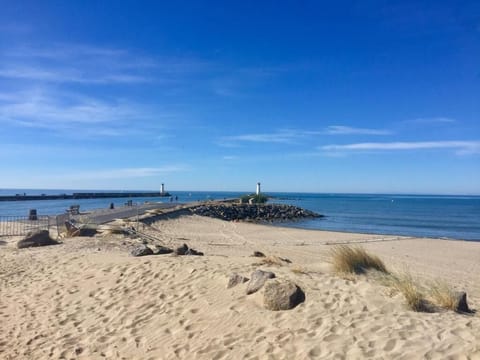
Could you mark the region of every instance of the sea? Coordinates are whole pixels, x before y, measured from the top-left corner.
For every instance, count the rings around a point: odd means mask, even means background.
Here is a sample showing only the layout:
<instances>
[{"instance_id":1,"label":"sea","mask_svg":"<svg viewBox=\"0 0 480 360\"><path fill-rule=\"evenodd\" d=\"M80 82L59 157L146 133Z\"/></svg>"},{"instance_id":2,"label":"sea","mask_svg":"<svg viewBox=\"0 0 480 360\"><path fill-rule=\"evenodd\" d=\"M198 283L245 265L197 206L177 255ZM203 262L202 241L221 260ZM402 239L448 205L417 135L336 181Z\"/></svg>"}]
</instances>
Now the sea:
<instances>
[{"instance_id":1,"label":"sea","mask_svg":"<svg viewBox=\"0 0 480 360\"><path fill-rule=\"evenodd\" d=\"M391 194L336 194L314 193L274 193L264 193L272 198L269 202L300 206L325 216L321 218L281 223L275 225L300 228L373 234L398 235L405 236L480 241L480 196L399 195ZM116 208L124 205L128 198L104 198L102 199L16 201L0 202L0 216L27 216L30 209L36 209L39 215L55 215L64 213L70 205L79 204L81 211L108 208L112 202ZM137 197L130 199L135 203L176 201L182 203L233 198L245 195L245 192L185 191L171 191L172 198L146 197ZM48 194L46 195L69 194L76 192L107 192L103 190L66 190L0 189L0 195L26 194L31 195ZM111 192L120 192L118 189Z\"/></svg>"}]
</instances>

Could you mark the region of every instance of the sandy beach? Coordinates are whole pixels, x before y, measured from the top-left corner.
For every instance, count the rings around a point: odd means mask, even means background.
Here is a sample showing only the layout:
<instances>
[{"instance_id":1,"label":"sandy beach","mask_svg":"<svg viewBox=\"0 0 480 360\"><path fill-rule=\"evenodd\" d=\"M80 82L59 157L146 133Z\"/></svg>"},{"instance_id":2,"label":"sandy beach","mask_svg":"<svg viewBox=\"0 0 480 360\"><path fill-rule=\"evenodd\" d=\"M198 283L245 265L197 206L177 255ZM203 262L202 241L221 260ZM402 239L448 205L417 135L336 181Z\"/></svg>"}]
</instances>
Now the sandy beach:
<instances>
[{"instance_id":1,"label":"sandy beach","mask_svg":"<svg viewBox=\"0 0 480 360\"><path fill-rule=\"evenodd\" d=\"M391 271L410 273L422 283L441 279L457 290L467 292L471 309L480 308L480 243L471 242L305 230L237 222L229 222L197 216L183 216L155 222L140 229L157 237L169 246L188 245L203 252L205 256L156 255L143 257L130 257L129 249L137 240L114 234L64 239L61 245L27 249L16 249L17 238L0 238L0 358L5 359L353 359L480 359L480 318L478 314L463 315L448 311L421 313L408 310L401 294L391 294L388 288L369 275L344 278L333 273L328 255L334 243L360 244L371 253L379 256ZM305 302L288 311L271 311L263 308L261 292L246 296L246 283L227 289L228 276L235 272L248 277L256 269L271 270L279 278L291 280L305 292ZM250 255L256 250L269 255L290 259L291 263L266 265Z\"/></svg>"}]
</instances>

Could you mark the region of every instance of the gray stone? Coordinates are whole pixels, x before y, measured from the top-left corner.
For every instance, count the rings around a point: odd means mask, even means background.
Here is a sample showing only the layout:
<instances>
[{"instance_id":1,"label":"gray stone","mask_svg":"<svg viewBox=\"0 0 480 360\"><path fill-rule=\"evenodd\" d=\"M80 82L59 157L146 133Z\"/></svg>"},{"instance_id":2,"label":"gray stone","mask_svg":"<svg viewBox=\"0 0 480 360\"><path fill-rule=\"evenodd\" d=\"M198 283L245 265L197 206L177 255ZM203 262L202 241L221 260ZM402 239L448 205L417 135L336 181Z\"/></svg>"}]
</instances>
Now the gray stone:
<instances>
[{"instance_id":1,"label":"gray stone","mask_svg":"<svg viewBox=\"0 0 480 360\"><path fill-rule=\"evenodd\" d=\"M159 255L172 253L174 250L164 246L160 245L156 245L156 250L154 252L155 255Z\"/></svg>"},{"instance_id":2,"label":"gray stone","mask_svg":"<svg viewBox=\"0 0 480 360\"><path fill-rule=\"evenodd\" d=\"M257 292L265 283L268 279L270 279L275 278L275 274L272 272L260 270L255 270L252 274L246 290L247 295Z\"/></svg>"},{"instance_id":3,"label":"gray stone","mask_svg":"<svg viewBox=\"0 0 480 360\"><path fill-rule=\"evenodd\" d=\"M266 284L263 292L264 300L264 305L266 309L275 311L282 310L288 310L293 308L305 300L305 293L295 284L288 280L273 280Z\"/></svg>"},{"instance_id":4,"label":"gray stone","mask_svg":"<svg viewBox=\"0 0 480 360\"><path fill-rule=\"evenodd\" d=\"M471 313L471 311L468 306L467 301L467 296L466 292L456 292L455 295L456 302L455 305L455 310L456 312L467 313Z\"/></svg>"},{"instance_id":5,"label":"gray stone","mask_svg":"<svg viewBox=\"0 0 480 360\"><path fill-rule=\"evenodd\" d=\"M197 251L191 248L190 248L185 244L184 244L180 247L179 247L175 250L175 254L178 255L192 255L203 256L204 254L203 252Z\"/></svg>"},{"instance_id":6,"label":"gray stone","mask_svg":"<svg viewBox=\"0 0 480 360\"><path fill-rule=\"evenodd\" d=\"M231 273L227 287L227 288L231 288L239 284L241 284L247 282L249 279L243 276L236 273Z\"/></svg>"},{"instance_id":7,"label":"gray stone","mask_svg":"<svg viewBox=\"0 0 480 360\"><path fill-rule=\"evenodd\" d=\"M17 247L20 248L37 247L41 246L56 245L60 243L52 239L49 234L49 230L41 230L35 232L29 233L25 238L21 240L17 243Z\"/></svg>"},{"instance_id":8,"label":"gray stone","mask_svg":"<svg viewBox=\"0 0 480 360\"><path fill-rule=\"evenodd\" d=\"M131 251L130 254L135 257L143 256L152 255L154 254L152 249L143 244L135 246Z\"/></svg>"},{"instance_id":9,"label":"gray stone","mask_svg":"<svg viewBox=\"0 0 480 360\"><path fill-rule=\"evenodd\" d=\"M179 247L175 250L175 254L180 255L185 255L185 254L189 248L188 247L186 244L183 244L183 245Z\"/></svg>"}]
</instances>

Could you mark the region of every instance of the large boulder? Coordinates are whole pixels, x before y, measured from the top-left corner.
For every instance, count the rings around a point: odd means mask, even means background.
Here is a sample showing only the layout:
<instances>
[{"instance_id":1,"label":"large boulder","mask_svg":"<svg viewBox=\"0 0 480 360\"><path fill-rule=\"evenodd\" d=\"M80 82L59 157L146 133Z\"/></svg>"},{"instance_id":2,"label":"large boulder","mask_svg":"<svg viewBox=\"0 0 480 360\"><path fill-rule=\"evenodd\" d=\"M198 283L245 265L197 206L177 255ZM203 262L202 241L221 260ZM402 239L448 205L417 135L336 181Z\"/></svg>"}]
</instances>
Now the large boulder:
<instances>
[{"instance_id":1,"label":"large boulder","mask_svg":"<svg viewBox=\"0 0 480 360\"><path fill-rule=\"evenodd\" d=\"M135 257L145 256L154 254L153 250L143 244L139 244L141 245L137 245L131 250L130 254Z\"/></svg>"},{"instance_id":2,"label":"large boulder","mask_svg":"<svg viewBox=\"0 0 480 360\"><path fill-rule=\"evenodd\" d=\"M275 274L272 272L260 270L255 270L252 274L246 290L247 295L252 294L256 292L260 289L261 289L265 282L269 279L275 278Z\"/></svg>"},{"instance_id":3,"label":"large boulder","mask_svg":"<svg viewBox=\"0 0 480 360\"><path fill-rule=\"evenodd\" d=\"M288 280L274 280L266 283L263 291L264 305L266 309L275 311L282 310L288 310L293 308L305 300L305 293L295 284Z\"/></svg>"},{"instance_id":4,"label":"large boulder","mask_svg":"<svg viewBox=\"0 0 480 360\"><path fill-rule=\"evenodd\" d=\"M25 238L21 240L17 243L17 247L20 248L36 247L43 246L56 245L60 243L52 239L49 234L49 230L40 230L35 232L29 233Z\"/></svg>"}]
</instances>

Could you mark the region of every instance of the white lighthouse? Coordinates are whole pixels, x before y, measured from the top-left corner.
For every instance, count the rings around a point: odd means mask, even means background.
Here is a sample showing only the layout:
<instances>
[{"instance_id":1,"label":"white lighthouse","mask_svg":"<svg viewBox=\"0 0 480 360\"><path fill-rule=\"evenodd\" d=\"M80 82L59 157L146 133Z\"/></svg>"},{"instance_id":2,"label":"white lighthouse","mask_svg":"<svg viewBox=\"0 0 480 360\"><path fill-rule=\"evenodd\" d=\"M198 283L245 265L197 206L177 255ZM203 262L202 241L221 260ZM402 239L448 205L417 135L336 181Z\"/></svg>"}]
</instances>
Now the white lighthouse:
<instances>
[{"instance_id":1,"label":"white lighthouse","mask_svg":"<svg viewBox=\"0 0 480 360\"><path fill-rule=\"evenodd\" d=\"M256 195L259 195L261 191L261 183L259 182L257 182L256 191Z\"/></svg>"},{"instance_id":2,"label":"white lighthouse","mask_svg":"<svg viewBox=\"0 0 480 360\"><path fill-rule=\"evenodd\" d=\"M161 189L160 193L163 195L165 193L164 184L163 182L161 185Z\"/></svg>"}]
</instances>

